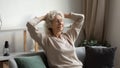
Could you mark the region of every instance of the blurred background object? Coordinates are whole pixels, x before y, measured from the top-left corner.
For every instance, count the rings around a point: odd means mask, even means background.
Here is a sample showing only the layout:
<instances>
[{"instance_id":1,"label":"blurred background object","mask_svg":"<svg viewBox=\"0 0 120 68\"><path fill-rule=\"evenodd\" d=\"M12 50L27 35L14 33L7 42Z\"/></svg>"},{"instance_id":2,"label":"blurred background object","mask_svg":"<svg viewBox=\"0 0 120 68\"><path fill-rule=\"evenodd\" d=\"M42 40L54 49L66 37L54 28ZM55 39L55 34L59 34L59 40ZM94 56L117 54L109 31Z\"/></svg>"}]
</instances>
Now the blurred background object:
<instances>
[{"instance_id":1,"label":"blurred background object","mask_svg":"<svg viewBox=\"0 0 120 68\"><path fill-rule=\"evenodd\" d=\"M2 23L2 16L0 14L0 29L1 31Z\"/></svg>"}]
</instances>

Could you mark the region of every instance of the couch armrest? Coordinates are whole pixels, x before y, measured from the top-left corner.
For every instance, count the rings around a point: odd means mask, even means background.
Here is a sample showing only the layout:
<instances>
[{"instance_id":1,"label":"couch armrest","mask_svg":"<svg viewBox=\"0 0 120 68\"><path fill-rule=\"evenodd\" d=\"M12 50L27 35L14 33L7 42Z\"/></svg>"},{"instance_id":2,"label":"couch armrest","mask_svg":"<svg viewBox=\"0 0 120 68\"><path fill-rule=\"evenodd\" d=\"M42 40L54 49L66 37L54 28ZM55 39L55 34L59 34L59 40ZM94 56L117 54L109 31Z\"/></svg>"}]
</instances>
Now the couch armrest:
<instances>
[{"instance_id":1,"label":"couch armrest","mask_svg":"<svg viewBox=\"0 0 120 68\"><path fill-rule=\"evenodd\" d=\"M40 56L41 56L41 57L43 61L47 68L48 66L47 59L45 55L43 50L39 51L41 52L33 52L23 53L19 53L16 55L10 56L13 57L8 60L9 64L9 67L12 68L18 68L17 64L14 58L17 57L32 56L37 56L35 55Z\"/></svg>"},{"instance_id":2,"label":"couch armrest","mask_svg":"<svg viewBox=\"0 0 120 68\"><path fill-rule=\"evenodd\" d=\"M76 52L78 59L82 62L84 62L85 54L85 47L76 47Z\"/></svg>"},{"instance_id":3,"label":"couch armrest","mask_svg":"<svg viewBox=\"0 0 120 68\"><path fill-rule=\"evenodd\" d=\"M15 58L12 58L8 60L9 64L9 68L18 68L18 67L15 60L13 59Z\"/></svg>"}]
</instances>

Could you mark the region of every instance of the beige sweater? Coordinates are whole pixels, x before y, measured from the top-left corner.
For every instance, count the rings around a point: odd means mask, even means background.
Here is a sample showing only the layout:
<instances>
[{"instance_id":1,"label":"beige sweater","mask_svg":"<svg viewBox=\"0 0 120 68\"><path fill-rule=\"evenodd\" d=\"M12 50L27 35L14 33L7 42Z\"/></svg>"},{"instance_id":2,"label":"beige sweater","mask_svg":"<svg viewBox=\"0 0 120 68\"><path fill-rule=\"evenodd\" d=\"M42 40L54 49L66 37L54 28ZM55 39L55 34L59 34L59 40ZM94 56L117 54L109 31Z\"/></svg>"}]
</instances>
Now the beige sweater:
<instances>
[{"instance_id":1,"label":"beige sweater","mask_svg":"<svg viewBox=\"0 0 120 68\"><path fill-rule=\"evenodd\" d=\"M81 61L79 61L79 59L77 57L75 49L74 43L78 36L81 30L84 20L84 16L83 14L71 13L71 19L75 21L74 22L69 30L65 33L61 34L61 38L59 38L52 36L48 35L50 36L46 35L46 36L41 33L36 31L35 27L34 27L36 23L37 23L41 21L37 18L35 18L30 21L28 22L30 23L27 23L28 30L32 38L37 41L40 46L42 46L42 47L44 50L46 54L50 68L82 68L82 66L83 66Z\"/></svg>"}]
</instances>

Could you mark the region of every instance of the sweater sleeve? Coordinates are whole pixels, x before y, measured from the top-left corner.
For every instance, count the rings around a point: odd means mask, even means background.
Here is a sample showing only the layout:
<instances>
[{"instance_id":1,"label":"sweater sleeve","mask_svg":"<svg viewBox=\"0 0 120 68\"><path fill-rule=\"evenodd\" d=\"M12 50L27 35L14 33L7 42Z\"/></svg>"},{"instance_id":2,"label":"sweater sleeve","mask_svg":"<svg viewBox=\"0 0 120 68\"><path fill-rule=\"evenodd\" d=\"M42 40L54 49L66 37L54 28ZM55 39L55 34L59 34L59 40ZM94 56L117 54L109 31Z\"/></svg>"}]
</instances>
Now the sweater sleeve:
<instances>
[{"instance_id":1,"label":"sweater sleeve","mask_svg":"<svg viewBox=\"0 0 120 68\"><path fill-rule=\"evenodd\" d=\"M35 24L36 25L41 21L36 17L31 20L29 21L28 22L26 25L29 33L32 39L33 39L37 42L39 42L37 43L41 46L43 46L42 41L42 33L35 28Z\"/></svg>"},{"instance_id":2,"label":"sweater sleeve","mask_svg":"<svg viewBox=\"0 0 120 68\"><path fill-rule=\"evenodd\" d=\"M83 14L71 13L71 19L74 20L74 21L70 28L66 33L67 35L71 40L71 41L75 42L75 41L77 38L80 32L84 22L84 15Z\"/></svg>"}]
</instances>

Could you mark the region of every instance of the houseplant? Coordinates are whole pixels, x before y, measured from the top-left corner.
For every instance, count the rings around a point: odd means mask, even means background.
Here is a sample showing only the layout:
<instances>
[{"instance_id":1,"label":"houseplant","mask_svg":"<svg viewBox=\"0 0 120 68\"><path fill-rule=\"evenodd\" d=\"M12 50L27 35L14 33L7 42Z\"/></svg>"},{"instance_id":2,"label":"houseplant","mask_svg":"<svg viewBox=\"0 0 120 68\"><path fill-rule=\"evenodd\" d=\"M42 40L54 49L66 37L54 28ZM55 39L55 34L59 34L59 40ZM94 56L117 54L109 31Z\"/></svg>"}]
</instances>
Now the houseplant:
<instances>
[{"instance_id":1,"label":"houseplant","mask_svg":"<svg viewBox=\"0 0 120 68\"><path fill-rule=\"evenodd\" d=\"M83 40L80 44L80 46L103 46L110 47L111 46L109 42L108 44L108 41L103 42L99 42L96 40Z\"/></svg>"}]
</instances>

